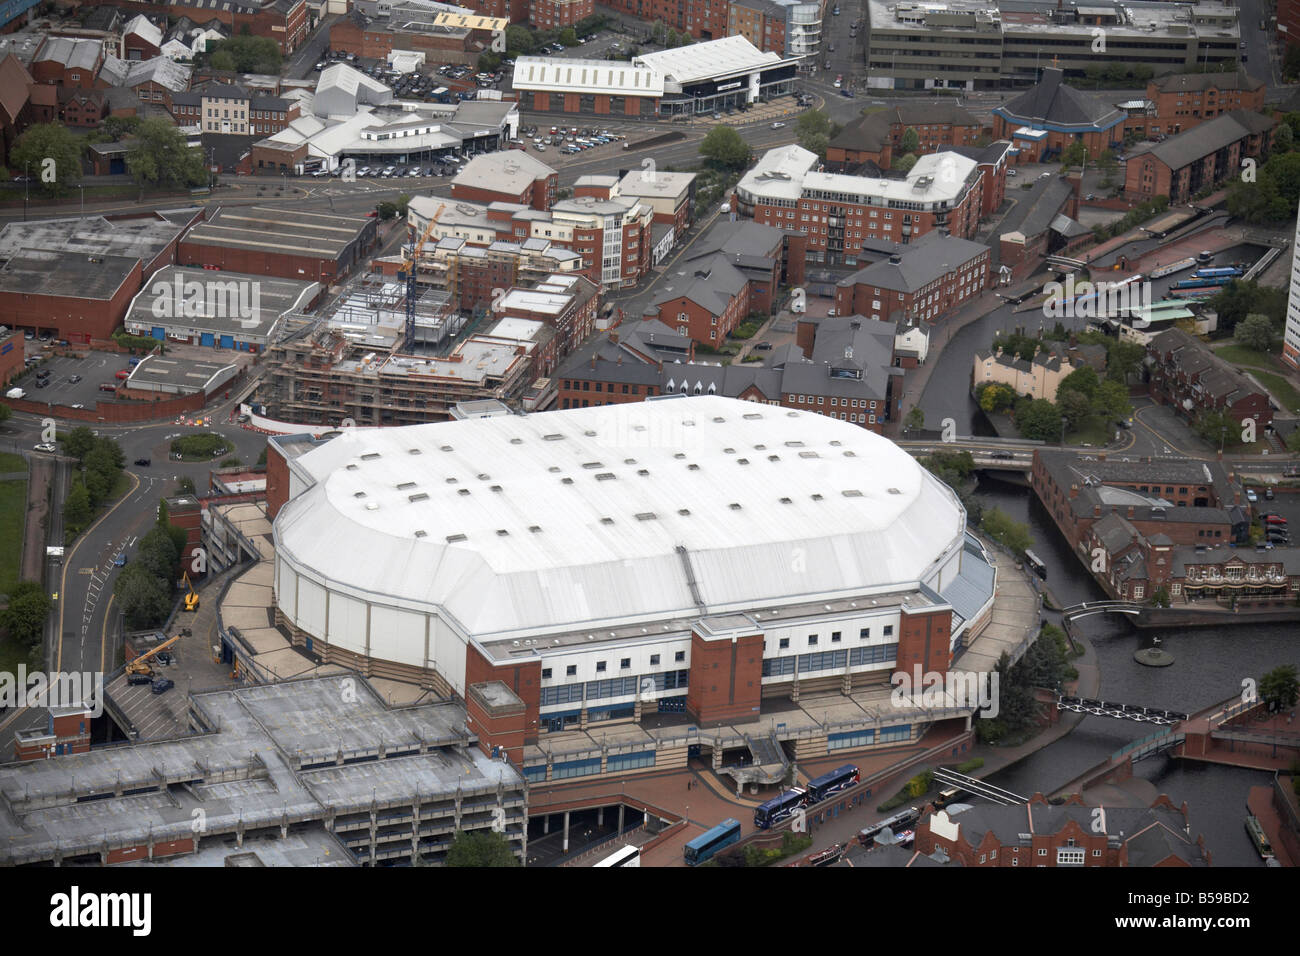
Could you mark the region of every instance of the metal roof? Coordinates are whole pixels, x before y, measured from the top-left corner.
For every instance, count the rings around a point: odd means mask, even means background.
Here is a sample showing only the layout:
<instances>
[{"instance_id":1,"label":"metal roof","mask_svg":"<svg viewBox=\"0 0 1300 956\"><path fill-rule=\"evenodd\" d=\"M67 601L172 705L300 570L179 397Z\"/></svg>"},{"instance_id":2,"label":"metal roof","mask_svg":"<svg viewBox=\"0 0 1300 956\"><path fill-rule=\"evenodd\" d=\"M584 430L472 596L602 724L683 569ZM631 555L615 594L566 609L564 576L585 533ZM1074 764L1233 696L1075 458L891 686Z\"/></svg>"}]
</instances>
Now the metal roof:
<instances>
[{"instance_id":1,"label":"metal roof","mask_svg":"<svg viewBox=\"0 0 1300 956\"><path fill-rule=\"evenodd\" d=\"M331 591L450 617L471 637L509 636L785 604L909 586L935 572L938 559L963 547L964 513L951 491L891 442L862 428L828 417L723 398L699 397L364 431L351 430L296 459L310 487L283 508L275 521L276 561Z\"/></svg>"}]
</instances>

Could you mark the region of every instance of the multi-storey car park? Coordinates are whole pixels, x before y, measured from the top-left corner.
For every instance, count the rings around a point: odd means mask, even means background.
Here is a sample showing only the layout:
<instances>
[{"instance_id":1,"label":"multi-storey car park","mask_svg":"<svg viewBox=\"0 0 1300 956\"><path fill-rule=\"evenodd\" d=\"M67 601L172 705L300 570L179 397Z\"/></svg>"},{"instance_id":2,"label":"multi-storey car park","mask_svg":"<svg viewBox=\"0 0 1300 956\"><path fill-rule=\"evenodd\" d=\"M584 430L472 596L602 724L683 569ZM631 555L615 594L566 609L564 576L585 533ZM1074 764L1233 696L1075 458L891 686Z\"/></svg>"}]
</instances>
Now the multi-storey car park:
<instances>
[{"instance_id":1,"label":"multi-storey car park","mask_svg":"<svg viewBox=\"0 0 1300 956\"><path fill-rule=\"evenodd\" d=\"M1059 67L1071 78L1082 77L1090 69L1143 64L1156 75L1220 69L1224 63L1237 63L1241 38L1236 7L1218 3L1097 2L1064 4L1049 0L945 0L938 2L867 0L865 39L868 86L877 89L986 89L1037 82L1043 68Z\"/></svg>"},{"instance_id":2,"label":"multi-storey car park","mask_svg":"<svg viewBox=\"0 0 1300 956\"><path fill-rule=\"evenodd\" d=\"M941 717L967 717L970 711L893 706L887 679L896 669L947 672L953 659L990 621L995 583L993 561L965 528L965 513L952 492L888 440L828 416L705 395L534 415L512 415L400 428L346 430L325 441L301 435L270 440L267 512L274 519L274 622L310 658L468 698L471 725L481 742L502 748L532 782L683 764L682 727L664 729L659 714L687 714L694 725L768 736L764 702L780 698L798 703L808 714L782 714L800 757L915 741ZM636 757L596 753L571 762L555 755L559 740L579 747L588 727L630 723ZM498 686L500 720L470 690L483 683Z\"/></svg>"}]
</instances>

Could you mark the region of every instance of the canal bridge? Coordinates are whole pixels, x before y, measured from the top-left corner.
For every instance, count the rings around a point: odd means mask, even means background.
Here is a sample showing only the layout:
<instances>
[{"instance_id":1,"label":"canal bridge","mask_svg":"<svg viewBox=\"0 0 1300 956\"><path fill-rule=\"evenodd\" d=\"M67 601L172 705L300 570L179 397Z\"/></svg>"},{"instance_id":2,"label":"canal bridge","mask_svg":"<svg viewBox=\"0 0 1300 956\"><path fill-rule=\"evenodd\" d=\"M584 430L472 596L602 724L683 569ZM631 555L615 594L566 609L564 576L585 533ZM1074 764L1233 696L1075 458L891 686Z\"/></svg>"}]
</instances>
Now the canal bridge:
<instances>
[{"instance_id":1,"label":"canal bridge","mask_svg":"<svg viewBox=\"0 0 1300 956\"><path fill-rule=\"evenodd\" d=\"M1057 701L1057 709L1072 712L1163 725L1172 725L1188 719L1188 714L1162 709L1061 695Z\"/></svg>"}]
</instances>

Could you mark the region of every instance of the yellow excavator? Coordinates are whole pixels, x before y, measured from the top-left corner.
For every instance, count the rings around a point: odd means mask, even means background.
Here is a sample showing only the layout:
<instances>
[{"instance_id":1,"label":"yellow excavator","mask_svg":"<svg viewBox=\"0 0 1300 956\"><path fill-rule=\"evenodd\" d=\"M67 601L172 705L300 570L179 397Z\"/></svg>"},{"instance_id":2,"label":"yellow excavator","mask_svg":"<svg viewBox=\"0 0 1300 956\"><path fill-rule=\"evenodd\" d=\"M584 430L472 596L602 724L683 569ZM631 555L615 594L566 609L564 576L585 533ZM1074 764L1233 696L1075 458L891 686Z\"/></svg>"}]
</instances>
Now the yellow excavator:
<instances>
[{"instance_id":1,"label":"yellow excavator","mask_svg":"<svg viewBox=\"0 0 1300 956\"><path fill-rule=\"evenodd\" d=\"M189 592L184 596L184 611L189 612L194 612L198 610L200 602L199 596L195 591L186 571L183 574L182 582Z\"/></svg>"},{"instance_id":2,"label":"yellow excavator","mask_svg":"<svg viewBox=\"0 0 1300 956\"><path fill-rule=\"evenodd\" d=\"M141 675L152 676L154 671L147 661L179 640L182 635L178 634L147 652L138 656L126 664L126 670L129 675Z\"/></svg>"}]
</instances>

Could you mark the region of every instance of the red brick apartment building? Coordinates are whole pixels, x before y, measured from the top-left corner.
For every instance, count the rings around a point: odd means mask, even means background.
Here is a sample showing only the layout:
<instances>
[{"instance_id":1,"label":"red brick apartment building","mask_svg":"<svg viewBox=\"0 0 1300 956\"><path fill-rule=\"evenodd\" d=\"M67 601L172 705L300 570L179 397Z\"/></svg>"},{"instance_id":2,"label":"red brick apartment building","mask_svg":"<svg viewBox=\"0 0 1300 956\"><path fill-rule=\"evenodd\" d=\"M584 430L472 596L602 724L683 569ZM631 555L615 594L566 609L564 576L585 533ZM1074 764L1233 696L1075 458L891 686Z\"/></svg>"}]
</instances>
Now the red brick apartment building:
<instances>
[{"instance_id":1,"label":"red brick apartment building","mask_svg":"<svg viewBox=\"0 0 1300 956\"><path fill-rule=\"evenodd\" d=\"M1177 807L1163 794L1148 808L1106 807L1104 831L1095 830L1096 811L1077 794L1069 795L1063 804L1053 805L1042 793L1035 793L1026 804L1003 807L981 805L950 818L941 810L917 824L914 849L927 856L941 849L950 859L966 867L1196 867L1209 866L1212 858L1202 836L1191 839L1187 804Z\"/></svg>"},{"instance_id":2,"label":"red brick apartment building","mask_svg":"<svg viewBox=\"0 0 1300 956\"><path fill-rule=\"evenodd\" d=\"M1150 393L1159 403L1171 405L1181 416L1193 421L1206 411L1225 411L1234 421L1255 420L1260 431L1272 422L1273 413L1269 395L1243 373L1219 357L1198 340L1179 329L1170 329L1154 337L1146 346L1152 363L1150 367Z\"/></svg>"},{"instance_id":3,"label":"red brick apartment building","mask_svg":"<svg viewBox=\"0 0 1300 956\"><path fill-rule=\"evenodd\" d=\"M1174 135L1189 130L1223 114L1237 110L1257 112L1264 106L1265 84L1250 77L1243 68L1231 73L1172 74L1150 81L1147 88L1147 100L1154 104L1155 118L1147 118L1148 128L1142 131L1150 135Z\"/></svg>"},{"instance_id":4,"label":"red brick apartment building","mask_svg":"<svg viewBox=\"0 0 1300 956\"><path fill-rule=\"evenodd\" d=\"M614 10L633 16L649 24L659 20L667 27L680 31L684 30L697 39L704 40L719 39L729 35L729 0L622 0L612 0L608 5Z\"/></svg>"},{"instance_id":5,"label":"red brick apartment building","mask_svg":"<svg viewBox=\"0 0 1300 956\"><path fill-rule=\"evenodd\" d=\"M15 734L14 759L19 761L42 760L69 754L86 753L90 750L91 711L88 707L60 706L46 709L47 725L43 730L20 731Z\"/></svg>"},{"instance_id":6,"label":"red brick apartment building","mask_svg":"<svg viewBox=\"0 0 1300 956\"><path fill-rule=\"evenodd\" d=\"M1248 157L1264 161L1269 153L1275 120L1258 113L1237 110L1220 115L1159 143L1140 143L1129 153L1125 168L1125 194L1133 199L1146 200L1160 195L1167 196L1171 204L1188 203L1196 193L1240 174L1242 160Z\"/></svg>"},{"instance_id":7,"label":"red brick apartment building","mask_svg":"<svg viewBox=\"0 0 1300 956\"><path fill-rule=\"evenodd\" d=\"M355 54L360 57L384 59L394 50L424 52L430 55L430 59L455 62L464 61L467 51L471 51L476 40L481 41L481 49L486 49L490 43L490 36L484 31L474 31L463 28L449 28L427 31L406 30L395 28L389 20L369 17L354 8L341 19L330 25L330 49ZM479 10L484 16L505 16L508 14Z\"/></svg>"},{"instance_id":8,"label":"red brick apartment building","mask_svg":"<svg viewBox=\"0 0 1300 956\"><path fill-rule=\"evenodd\" d=\"M545 163L520 150L507 150L477 156L458 173L451 183L451 195L453 199L484 203L504 202L526 206L543 212L550 210L555 201L558 190L558 173Z\"/></svg>"},{"instance_id":9,"label":"red brick apartment building","mask_svg":"<svg viewBox=\"0 0 1300 956\"><path fill-rule=\"evenodd\" d=\"M535 28L543 30L571 27L595 13L595 5L593 0L531 0L528 4L528 20Z\"/></svg>"},{"instance_id":10,"label":"red brick apartment building","mask_svg":"<svg viewBox=\"0 0 1300 956\"><path fill-rule=\"evenodd\" d=\"M983 133L981 123L966 109L951 103L913 103L865 115L850 123L829 143L827 151L827 168L833 171L850 171L868 162L873 163L882 170L891 168L895 160L903 155L902 140L907 130L914 130L918 136L917 156L956 146L975 146Z\"/></svg>"},{"instance_id":11,"label":"red brick apartment building","mask_svg":"<svg viewBox=\"0 0 1300 956\"><path fill-rule=\"evenodd\" d=\"M787 46L787 12L785 8L768 0L732 0L729 4L729 35L743 35L756 47L763 52L772 52L785 55Z\"/></svg>"},{"instance_id":12,"label":"red brick apartment building","mask_svg":"<svg viewBox=\"0 0 1300 956\"><path fill-rule=\"evenodd\" d=\"M29 71L34 81L39 84L86 89L96 89L97 74L105 59L104 44L99 40L46 36L30 64Z\"/></svg>"},{"instance_id":13,"label":"red brick apartment building","mask_svg":"<svg viewBox=\"0 0 1300 956\"><path fill-rule=\"evenodd\" d=\"M993 185L980 163L951 150L922 157L904 181L816 172L817 156L795 145L768 151L735 188L738 211L758 223L807 234L807 261L856 265L863 249L881 240L906 244L931 231L943 230L961 239L975 235L984 205L984 192Z\"/></svg>"},{"instance_id":14,"label":"red brick apartment building","mask_svg":"<svg viewBox=\"0 0 1300 956\"><path fill-rule=\"evenodd\" d=\"M840 281L835 293L835 308L838 315L860 315L879 321L932 322L960 307L970 299L979 295L990 285L990 248L977 243L931 232L907 246L897 246L873 264Z\"/></svg>"}]
</instances>

